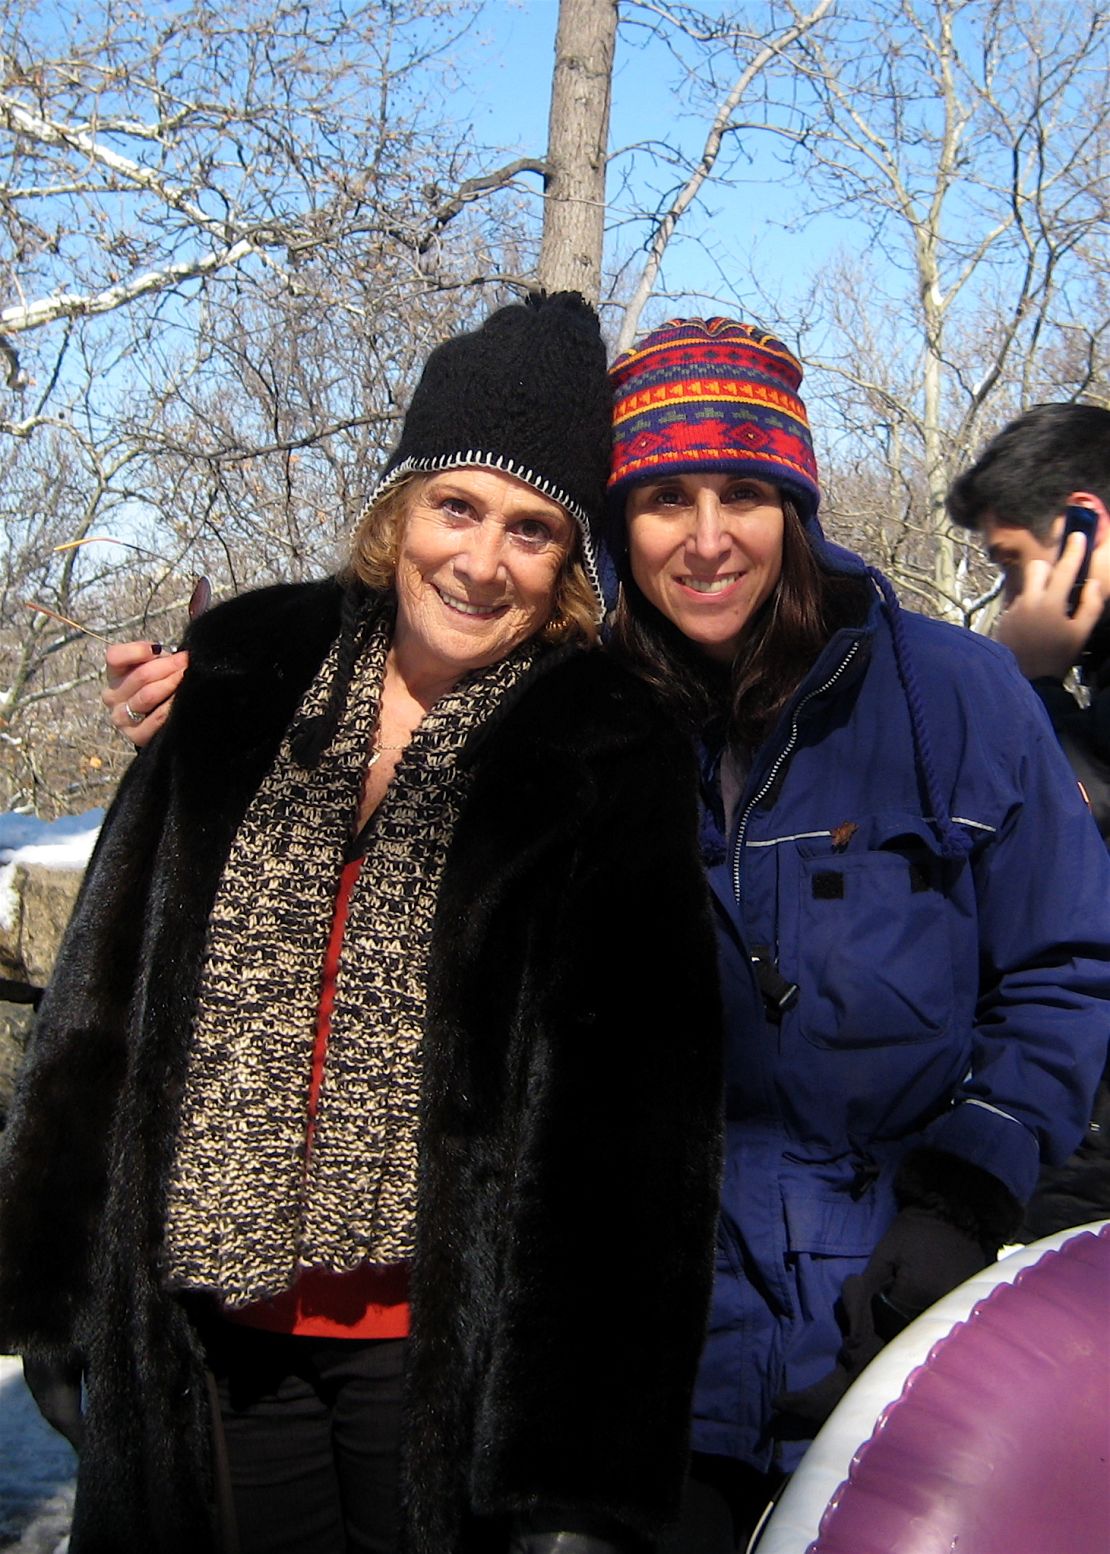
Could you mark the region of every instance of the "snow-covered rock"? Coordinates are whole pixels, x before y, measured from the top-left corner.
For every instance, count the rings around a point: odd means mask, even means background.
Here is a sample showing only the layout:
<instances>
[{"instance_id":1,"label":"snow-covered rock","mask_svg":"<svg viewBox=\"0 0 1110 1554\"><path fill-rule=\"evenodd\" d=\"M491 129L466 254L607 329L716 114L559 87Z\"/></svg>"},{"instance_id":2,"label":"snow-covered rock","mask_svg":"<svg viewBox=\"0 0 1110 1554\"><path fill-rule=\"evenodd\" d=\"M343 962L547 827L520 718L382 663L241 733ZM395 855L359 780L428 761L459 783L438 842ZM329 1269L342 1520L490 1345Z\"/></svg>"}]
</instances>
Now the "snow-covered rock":
<instances>
[{"instance_id":1,"label":"snow-covered rock","mask_svg":"<svg viewBox=\"0 0 1110 1554\"><path fill-rule=\"evenodd\" d=\"M22 815L0 814L0 976L41 987L45 983L104 813L101 809L49 823ZM20 1360L0 1355L0 1548L7 1554L66 1554L73 1503L77 1459L70 1445L44 1422L24 1384ZM6 1096L30 1021L29 1006L0 1003L0 1114L6 1106Z\"/></svg>"},{"instance_id":2,"label":"snow-covered rock","mask_svg":"<svg viewBox=\"0 0 1110 1554\"><path fill-rule=\"evenodd\" d=\"M65 817L53 822L43 822L27 816L9 813L0 815L0 956L11 965L20 964L27 878L42 882L42 890L64 888L61 882L66 881L71 896L82 875L103 819L104 810L96 809L82 815ZM46 947L42 939L27 952L35 966L42 965Z\"/></svg>"},{"instance_id":3,"label":"snow-covered rock","mask_svg":"<svg viewBox=\"0 0 1110 1554\"><path fill-rule=\"evenodd\" d=\"M13 1080L22 1059L32 1017L30 1005L16 1000L46 986L104 811L99 809L47 823L19 814L0 814L0 977L13 985L0 991L0 1120L10 1104Z\"/></svg>"}]
</instances>

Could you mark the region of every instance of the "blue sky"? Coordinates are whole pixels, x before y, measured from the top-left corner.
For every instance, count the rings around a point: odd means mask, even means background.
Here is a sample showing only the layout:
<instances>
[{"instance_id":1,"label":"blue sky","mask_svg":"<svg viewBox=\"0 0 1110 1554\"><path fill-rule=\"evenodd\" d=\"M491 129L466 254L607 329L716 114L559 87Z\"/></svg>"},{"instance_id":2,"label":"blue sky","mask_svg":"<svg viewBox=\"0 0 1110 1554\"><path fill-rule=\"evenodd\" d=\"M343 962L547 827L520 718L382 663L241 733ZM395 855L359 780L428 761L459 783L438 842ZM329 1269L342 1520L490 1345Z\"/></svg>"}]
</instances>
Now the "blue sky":
<instances>
[{"instance_id":1,"label":"blue sky","mask_svg":"<svg viewBox=\"0 0 1110 1554\"><path fill-rule=\"evenodd\" d=\"M852 234L848 223L826 218L808 224L805 244L782 241L781 223L792 213L768 136L750 135L744 145L753 162L739 189L708 183L684 218L668 252L664 276L669 292L685 291L695 311L707 311L706 297L719 298L722 306L745 307L758 316L760 297L750 278L757 271L788 313L792 291L801 286L822 252L831 252ZM558 11L558 0L487 0L477 27L456 53L463 82L450 110L473 124L475 140L515 152L543 153L547 135L548 105ZM644 32L624 28L618 37L610 131L611 152L665 134L696 155L700 152L707 125L705 118L680 116L674 90L676 65L660 42L637 46ZM642 158L637 165L632 193L647 205L670 176ZM647 231L642 225L634 238L629 229L610 238L607 261L628 258ZM624 207L620 175L627 158L611 166L608 191L611 218L619 218ZM664 312L674 312L677 303L659 303Z\"/></svg>"}]
</instances>

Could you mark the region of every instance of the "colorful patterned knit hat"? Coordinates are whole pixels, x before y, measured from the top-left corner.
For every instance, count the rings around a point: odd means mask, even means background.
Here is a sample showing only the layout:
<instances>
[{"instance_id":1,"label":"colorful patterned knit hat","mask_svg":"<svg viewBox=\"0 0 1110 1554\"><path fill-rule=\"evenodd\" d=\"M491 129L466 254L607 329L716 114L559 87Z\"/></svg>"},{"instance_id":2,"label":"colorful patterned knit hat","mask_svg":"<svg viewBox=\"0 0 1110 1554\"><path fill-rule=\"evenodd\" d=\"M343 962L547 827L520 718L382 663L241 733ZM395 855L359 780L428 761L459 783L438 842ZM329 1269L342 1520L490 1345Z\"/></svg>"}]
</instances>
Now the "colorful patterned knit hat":
<instances>
[{"instance_id":1,"label":"colorful patterned knit hat","mask_svg":"<svg viewBox=\"0 0 1110 1554\"><path fill-rule=\"evenodd\" d=\"M614 390L614 445L608 495L623 494L634 483L663 475L695 472L728 473L738 468L790 491L804 519L813 518L820 501L818 475L805 407L797 392L803 377L802 366L785 345L761 327L716 317L669 321L616 360L608 373Z\"/></svg>"}]
</instances>

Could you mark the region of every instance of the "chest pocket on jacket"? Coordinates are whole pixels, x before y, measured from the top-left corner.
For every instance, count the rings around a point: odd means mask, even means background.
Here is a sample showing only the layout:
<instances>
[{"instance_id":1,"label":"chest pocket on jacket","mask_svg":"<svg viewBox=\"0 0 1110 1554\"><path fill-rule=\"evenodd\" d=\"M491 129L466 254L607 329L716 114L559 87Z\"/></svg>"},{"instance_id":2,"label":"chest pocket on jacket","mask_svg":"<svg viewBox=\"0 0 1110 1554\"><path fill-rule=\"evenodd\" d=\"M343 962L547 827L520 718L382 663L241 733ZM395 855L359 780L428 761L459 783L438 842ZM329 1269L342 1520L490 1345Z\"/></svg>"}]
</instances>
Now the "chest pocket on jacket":
<instances>
[{"instance_id":1,"label":"chest pocket on jacket","mask_svg":"<svg viewBox=\"0 0 1110 1554\"><path fill-rule=\"evenodd\" d=\"M873 831L870 848L799 857L797 937L791 947L799 990L796 1018L805 1039L820 1047L863 1048L926 1042L946 1034L953 1016L953 987L950 930L951 907L944 894L945 864L937 854L935 842L921 821ZM780 969L788 970L784 952Z\"/></svg>"}]
</instances>

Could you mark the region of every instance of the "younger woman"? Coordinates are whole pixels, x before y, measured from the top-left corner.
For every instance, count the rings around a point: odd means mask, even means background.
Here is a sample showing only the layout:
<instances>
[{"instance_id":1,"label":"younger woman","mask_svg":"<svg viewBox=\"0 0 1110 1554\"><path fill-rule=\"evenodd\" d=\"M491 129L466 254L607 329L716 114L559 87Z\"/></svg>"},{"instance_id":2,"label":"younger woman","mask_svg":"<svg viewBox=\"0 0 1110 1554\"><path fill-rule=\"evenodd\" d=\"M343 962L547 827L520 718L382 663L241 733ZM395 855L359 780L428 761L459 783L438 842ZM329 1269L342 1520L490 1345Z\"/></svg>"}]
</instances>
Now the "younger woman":
<instances>
[{"instance_id":1,"label":"younger woman","mask_svg":"<svg viewBox=\"0 0 1110 1554\"><path fill-rule=\"evenodd\" d=\"M810 1435L888 1335L987 1262L1014 1231L1043 1159L1062 1160L1081 1136L1105 1053L1110 987L1110 868L1094 823L1037 701L1006 651L976 635L901 610L888 582L859 558L825 541L816 518L820 489L795 357L759 327L712 319L675 321L649 335L610 369L615 392L611 540L623 586L609 645L661 692L701 742L702 848L716 913L727 1028L727 1148L714 1303L695 1402L695 1462L685 1527L667 1547L685 1554L732 1550L778 1476L796 1466Z\"/></svg>"}]
</instances>

